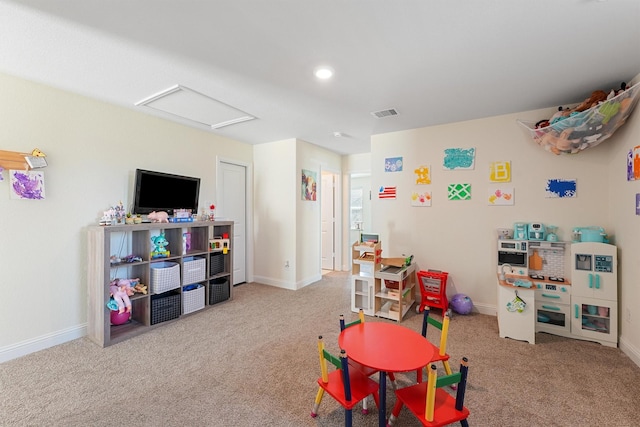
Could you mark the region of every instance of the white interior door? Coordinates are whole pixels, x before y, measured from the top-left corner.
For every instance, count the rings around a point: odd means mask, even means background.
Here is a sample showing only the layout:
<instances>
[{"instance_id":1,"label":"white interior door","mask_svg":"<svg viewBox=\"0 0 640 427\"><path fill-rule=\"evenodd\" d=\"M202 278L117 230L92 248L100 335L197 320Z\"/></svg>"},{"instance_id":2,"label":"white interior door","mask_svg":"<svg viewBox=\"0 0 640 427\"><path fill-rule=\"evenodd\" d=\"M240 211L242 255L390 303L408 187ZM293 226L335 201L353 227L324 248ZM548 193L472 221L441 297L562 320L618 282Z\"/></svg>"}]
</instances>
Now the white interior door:
<instances>
[{"instance_id":1,"label":"white interior door","mask_svg":"<svg viewBox=\"0 0 640 427\"><path fill-rule=\"evenodd\" d=\"M234 285L246 282L247 278L246 241L247 231L246 192L246 186L247 168L241 165L220 161L218 177L220 181L217 187L218 195L222 209L221 215L226 219L234 221L232 249L233 259L233 279Z\"/></svg>"},{"instance_id":2,"label":"white interior door","mask_svg":"<svg viewBox=\"0 0 640 427\"><path fill-rule=\"evenodd\" d=\"M327 172L322 172L321 191L321 232L322 250L321 248L322 258L321 263L322 269L333 270L335 269L335 205L334 201L335 197L335 175Z\"/></svg>"}]
</instances>

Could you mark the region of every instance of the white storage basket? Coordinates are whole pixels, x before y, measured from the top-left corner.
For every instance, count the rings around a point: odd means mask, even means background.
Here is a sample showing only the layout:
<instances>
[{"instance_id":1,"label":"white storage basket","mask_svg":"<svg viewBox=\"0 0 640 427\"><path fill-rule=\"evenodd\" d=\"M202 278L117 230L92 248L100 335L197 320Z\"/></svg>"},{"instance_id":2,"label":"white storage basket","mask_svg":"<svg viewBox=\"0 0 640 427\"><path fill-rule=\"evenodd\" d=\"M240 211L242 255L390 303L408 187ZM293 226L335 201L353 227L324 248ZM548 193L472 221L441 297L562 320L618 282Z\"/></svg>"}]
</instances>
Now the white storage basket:
<instances>
[{"instance_id":1,"label":"white storage basket","mask_svg":"<svg viewBox=\"0 0 640 427\"><path fill-rule=\"evenodd\" d=\"M183 290L182 298L183 306L183 314L188 314L204 308L205 306L205 287L202 285L198 285L198 287L194 289L186 291Z\"/></svg>"},{"instance_id":2,"label":"white storage basket","mask_svg":"<svg viewBox=\"0 0 640 427\"><path fill-rule=\"evenodd\" d=\"M206 267L206 258L190 257L185 257L183 267L183 280L182 282L183 286L196 283L201 282L205 280Z\"/></svg>"},{"instance_id":3,"label":"white storage basket","mask_svg":"<svg viewBox=\"0 0 640 427\"><path fill-rule=\"evenodd\" d=\"M178 263L165 261L163 262L159 262L151 263L150 278L150 290L152 294L159 294L180 287L180 267Z\"/></svg>"}]
</instances>

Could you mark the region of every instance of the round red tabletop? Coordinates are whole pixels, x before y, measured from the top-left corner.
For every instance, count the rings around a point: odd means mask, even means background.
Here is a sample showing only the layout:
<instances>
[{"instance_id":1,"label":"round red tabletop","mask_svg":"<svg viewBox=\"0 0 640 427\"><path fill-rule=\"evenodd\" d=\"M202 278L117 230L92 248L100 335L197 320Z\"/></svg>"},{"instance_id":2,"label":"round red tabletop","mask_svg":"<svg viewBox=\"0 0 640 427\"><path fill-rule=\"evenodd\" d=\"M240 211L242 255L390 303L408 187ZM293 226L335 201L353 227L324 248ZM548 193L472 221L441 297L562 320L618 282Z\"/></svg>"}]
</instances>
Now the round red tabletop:
<instances>
[{"instance_id":1,"label":"round red tabletop","mask_svg":"<svg viewBox=\"0 0 640 427\"><path fill-rule=\"evenodd\" d=\"M416 370L427 365L434 355L433 346L421 334L400 325L380 322L367 322L349 327L342 331L338 340L340 347L346 351L349 358L369 367L388 372L402 372Z\"/></svg>"}]
</instances>

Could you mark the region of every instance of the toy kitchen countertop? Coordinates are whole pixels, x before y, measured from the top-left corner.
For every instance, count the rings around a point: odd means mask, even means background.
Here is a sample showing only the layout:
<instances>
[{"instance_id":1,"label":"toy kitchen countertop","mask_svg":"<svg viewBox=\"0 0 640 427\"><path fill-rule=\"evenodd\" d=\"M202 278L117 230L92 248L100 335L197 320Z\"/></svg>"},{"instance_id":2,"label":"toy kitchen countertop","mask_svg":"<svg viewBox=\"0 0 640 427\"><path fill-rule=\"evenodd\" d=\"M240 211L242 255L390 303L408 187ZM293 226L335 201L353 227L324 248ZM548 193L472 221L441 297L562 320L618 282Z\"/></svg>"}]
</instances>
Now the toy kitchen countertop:
<instances>
[{"instance_id":1,"label":"toy kitchen countertop","mask_svg":"<svg viewBox=\"0 0 640 427\"><path fill-rule=\"evenodd\" d=\"M534 287L532 280L527 276L523 275L509 274L501 275L503 274L498 274L498 283L502 286L518 289L519 288L524 288L526 289Z\"/></svg>"}]
</instances>

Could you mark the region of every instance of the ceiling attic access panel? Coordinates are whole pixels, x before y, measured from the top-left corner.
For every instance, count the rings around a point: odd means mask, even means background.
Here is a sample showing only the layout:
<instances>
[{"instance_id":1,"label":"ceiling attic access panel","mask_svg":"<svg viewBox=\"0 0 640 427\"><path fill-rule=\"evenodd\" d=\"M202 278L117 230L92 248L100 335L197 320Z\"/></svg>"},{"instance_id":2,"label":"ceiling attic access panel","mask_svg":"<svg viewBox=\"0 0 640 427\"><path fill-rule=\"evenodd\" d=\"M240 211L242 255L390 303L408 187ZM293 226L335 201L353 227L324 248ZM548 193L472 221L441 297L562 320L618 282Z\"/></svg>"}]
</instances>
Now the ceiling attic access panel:
<instances>
[{"instance_id":1,"label":"ceiling attic access panel","mask_svg":"<svg viewBox=\"0 0 640 427\"><path fill-rule=\"evenodd\" d=\"M206 126L212 129L217 129L234 124L256 119L256 117L245 112L192 89L181 85L176 85L138 102L134 105L146 107L201 125Z\"/></svg>"}]
</instances>

